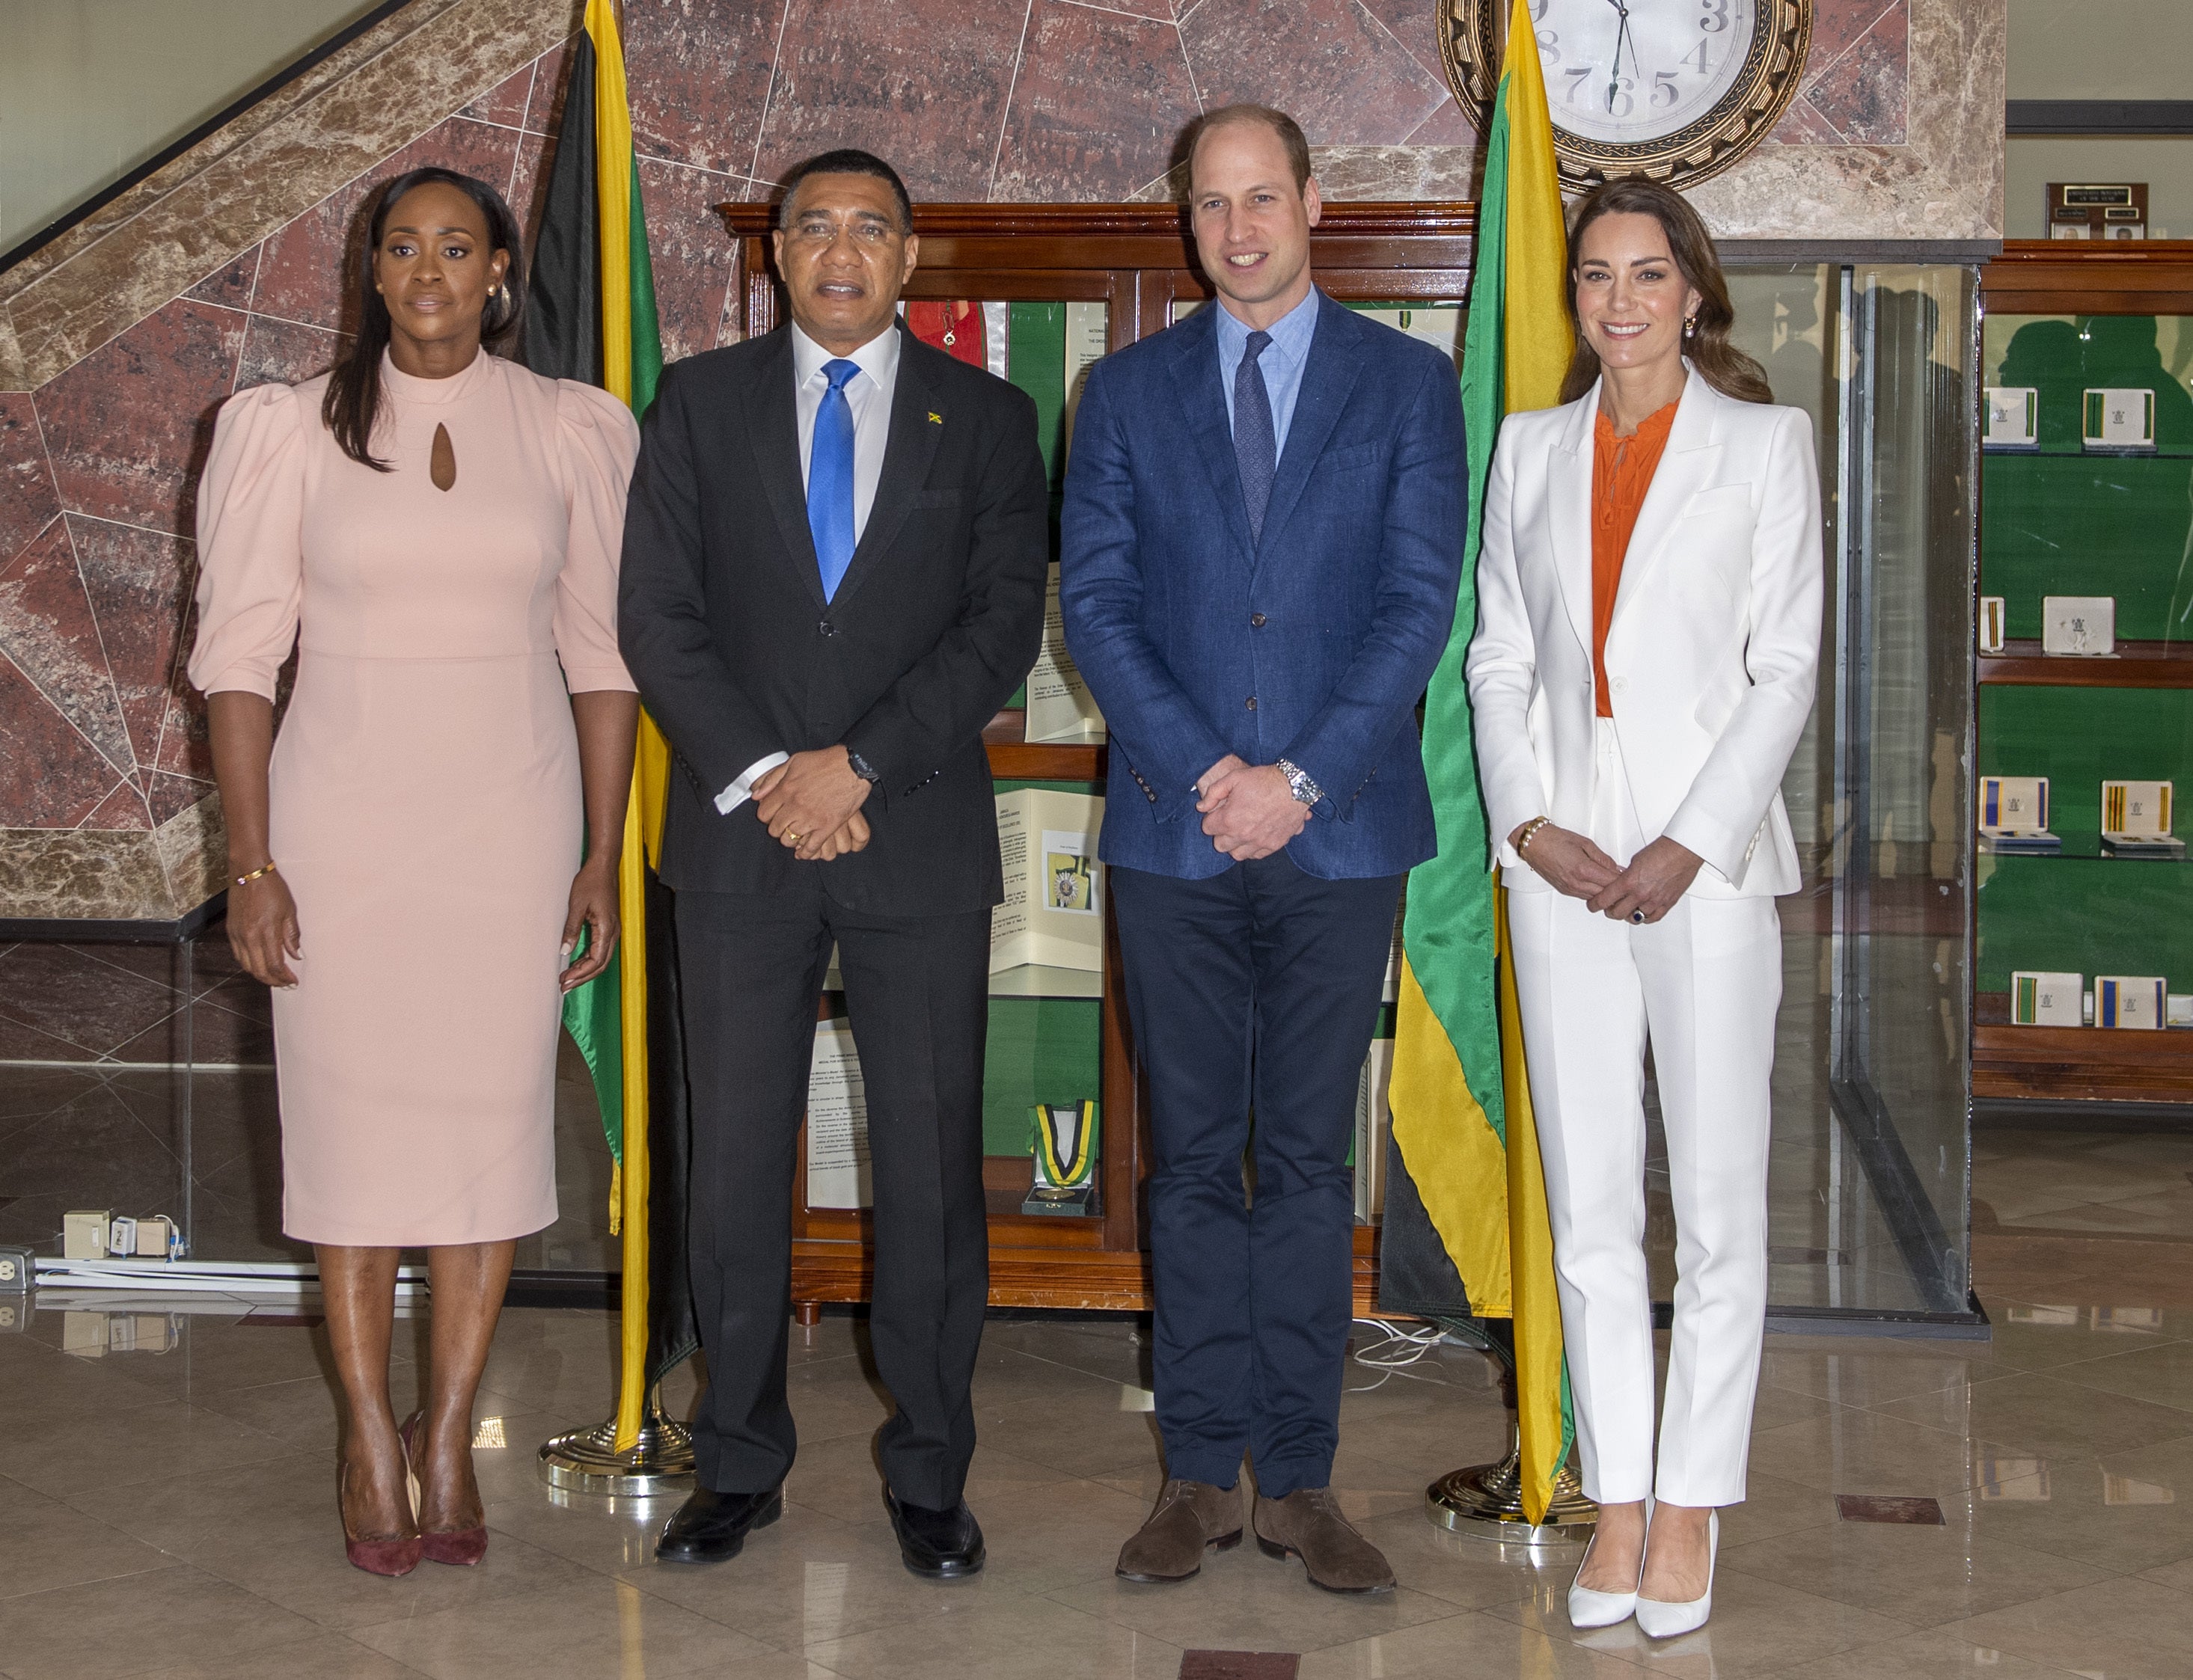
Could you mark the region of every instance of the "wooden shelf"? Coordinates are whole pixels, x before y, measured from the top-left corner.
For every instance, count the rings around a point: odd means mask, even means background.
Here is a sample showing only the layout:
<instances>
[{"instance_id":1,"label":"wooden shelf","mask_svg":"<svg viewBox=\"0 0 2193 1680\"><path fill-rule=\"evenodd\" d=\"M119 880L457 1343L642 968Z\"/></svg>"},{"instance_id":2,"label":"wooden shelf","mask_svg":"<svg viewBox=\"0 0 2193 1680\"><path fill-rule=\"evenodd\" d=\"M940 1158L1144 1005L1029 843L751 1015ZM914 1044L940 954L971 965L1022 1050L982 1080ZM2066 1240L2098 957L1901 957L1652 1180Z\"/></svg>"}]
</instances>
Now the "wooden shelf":
<instances>
[{"instance_id":1,"label":"wooden shelf","mask_svg":"<svg viewBox=\"0 0 2193 1680\"><path fill-rule=\"evenodd\" d=\"M2116 654L2109 656L2044 655L2038 640L2009 639L2001 654L1982 654L1978 660L1979 683L2056 687L2193 689L2193 644L2154 641L2118 642Z\"/></svg>"},{"instance_id":2,"label":"wooden shelf","mask_svg":"<svg viewBox=\"0 0 2193 1680\"><path fill-rule=\"evenodd\" d=\"M2117 314L2159 315L2193 313L2193 241L2098 242L2094 241L2007 241L2001 252L1981 266L1981 288L1985 310L1991 314Z\"/></svg>"},{"instance_id":3,"label":"wooden shelf","mask_svg":"<svg viewBox=\"0 0 2193 1680\"><path fill-rule=\"evenodd\" d=\"M2034 1098L2173 1103L2193 1102L2193 1031L2022 1026L2010 1024L2008 993L1978 993L1975 997L1973 1040L1973 1095L1977 1098Z\"/></svg>"}]
</instances>

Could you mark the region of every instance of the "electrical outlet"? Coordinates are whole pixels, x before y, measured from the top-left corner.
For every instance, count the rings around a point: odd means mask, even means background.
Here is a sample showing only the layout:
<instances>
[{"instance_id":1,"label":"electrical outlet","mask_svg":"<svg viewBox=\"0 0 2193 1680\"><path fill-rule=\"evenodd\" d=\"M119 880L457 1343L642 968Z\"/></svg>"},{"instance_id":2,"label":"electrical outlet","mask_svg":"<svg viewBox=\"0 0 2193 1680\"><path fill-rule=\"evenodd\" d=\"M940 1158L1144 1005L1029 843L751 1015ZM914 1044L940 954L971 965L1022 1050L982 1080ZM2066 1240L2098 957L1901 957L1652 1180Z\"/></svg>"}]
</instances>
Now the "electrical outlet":
<instances>
[{"instance_id":1,"label":"electrical outlet","mask_svg":"<svg viewBox=\"0 0 2193 1680\"><path fill-rule=\"evenodd\" d=\"M31 1248L14 1245L0 1245L0 1294L27 1292L31 1287L35 1272L35 1253Z\"/></svg>"}]
</instances>

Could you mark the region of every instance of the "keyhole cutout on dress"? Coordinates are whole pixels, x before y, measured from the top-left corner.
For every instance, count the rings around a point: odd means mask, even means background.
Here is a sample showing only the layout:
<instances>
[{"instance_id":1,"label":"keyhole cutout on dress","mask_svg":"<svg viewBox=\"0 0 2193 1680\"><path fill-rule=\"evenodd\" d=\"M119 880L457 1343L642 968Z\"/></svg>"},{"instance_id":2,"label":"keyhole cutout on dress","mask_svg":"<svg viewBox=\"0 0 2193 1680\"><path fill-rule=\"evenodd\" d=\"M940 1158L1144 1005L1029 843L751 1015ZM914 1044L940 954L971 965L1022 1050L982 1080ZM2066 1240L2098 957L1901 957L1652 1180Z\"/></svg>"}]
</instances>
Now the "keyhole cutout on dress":
<instances>
[{"instance_id":1,"label":"keyhole cutout on dress","mask_svg":"<svg viewBox=\"0 0 2193 1680\"><path fill-rule=\"evenodd\" d=\"M429 476L435 486L444 493L452 489L456 479L456 465L453 445L445 426L438 423L432 442Z\"/></svg>"}]
</instances>

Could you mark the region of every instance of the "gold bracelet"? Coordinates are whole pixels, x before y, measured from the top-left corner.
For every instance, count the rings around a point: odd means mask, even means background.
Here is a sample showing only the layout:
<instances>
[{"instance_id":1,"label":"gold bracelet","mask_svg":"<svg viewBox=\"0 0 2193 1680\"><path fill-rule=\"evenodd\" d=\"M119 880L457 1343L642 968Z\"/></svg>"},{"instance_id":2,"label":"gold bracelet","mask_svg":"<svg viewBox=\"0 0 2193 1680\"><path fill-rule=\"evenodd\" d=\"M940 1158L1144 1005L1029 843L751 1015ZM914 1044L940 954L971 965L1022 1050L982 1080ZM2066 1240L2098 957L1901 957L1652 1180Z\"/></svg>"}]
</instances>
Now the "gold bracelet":
<instances>
[{"instance_id":1,"label":"gold bracelet","mask_svg":"<svg viewBox=\"0 0 2193 1680\"><path fill-rule=\"evenodd\" d=\"M277 872L277 865L271 860L266 864L247 873L233 877L233 883L238 886L243 886L267 875Z\"/></svg>"},{"instance_id":2,"label":"gold bracelet","mask_svg":"<svg viewBox=\"0 0 2193 1680\"><path fill-rule=\"evenodd\" d=\"M1550 818L1542 815L1527 823L1514 846L1519 858L1526 853L1529 845L1542 829L1550 825Z\"/></svg>"}]
</instances>

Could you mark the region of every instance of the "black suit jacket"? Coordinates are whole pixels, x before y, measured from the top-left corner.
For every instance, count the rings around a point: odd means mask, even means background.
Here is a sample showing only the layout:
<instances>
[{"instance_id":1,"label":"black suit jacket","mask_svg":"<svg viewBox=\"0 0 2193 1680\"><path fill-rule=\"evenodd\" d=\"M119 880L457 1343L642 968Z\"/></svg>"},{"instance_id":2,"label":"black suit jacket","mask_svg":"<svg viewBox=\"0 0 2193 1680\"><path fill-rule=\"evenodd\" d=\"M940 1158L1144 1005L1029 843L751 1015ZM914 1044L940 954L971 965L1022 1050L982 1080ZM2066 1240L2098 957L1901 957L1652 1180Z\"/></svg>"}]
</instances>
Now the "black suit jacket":
<instances>
[{"instance_id":1,"label":"black suit jacket","mask_svg":"<svg viewBox=\"0 0 2193 1680\"><path fill-rule=\"evenodd\" d=\"M973 911L999 902L1001 885L992 784L981 731L1028 674L1039 647L1048 559L1048 497L1032 401L1010 385L903 334L881 479L867 525L836 594L825 602L809 525L798 445L791 330L783 327L761 338L690 358L667 369L647 419L627 508L620 594L621 646L646 707L669 740L682 774L672 777L660 873L673 889L764 894L785 889L799 868L819 867L830 897L856 911L913 916ZM844 744L881 774L863 809L873 835L866 850L821 866L802 865L766 831L750 803L719 814L713 798L762 757Z\"/></svg>"}]
</instances>

